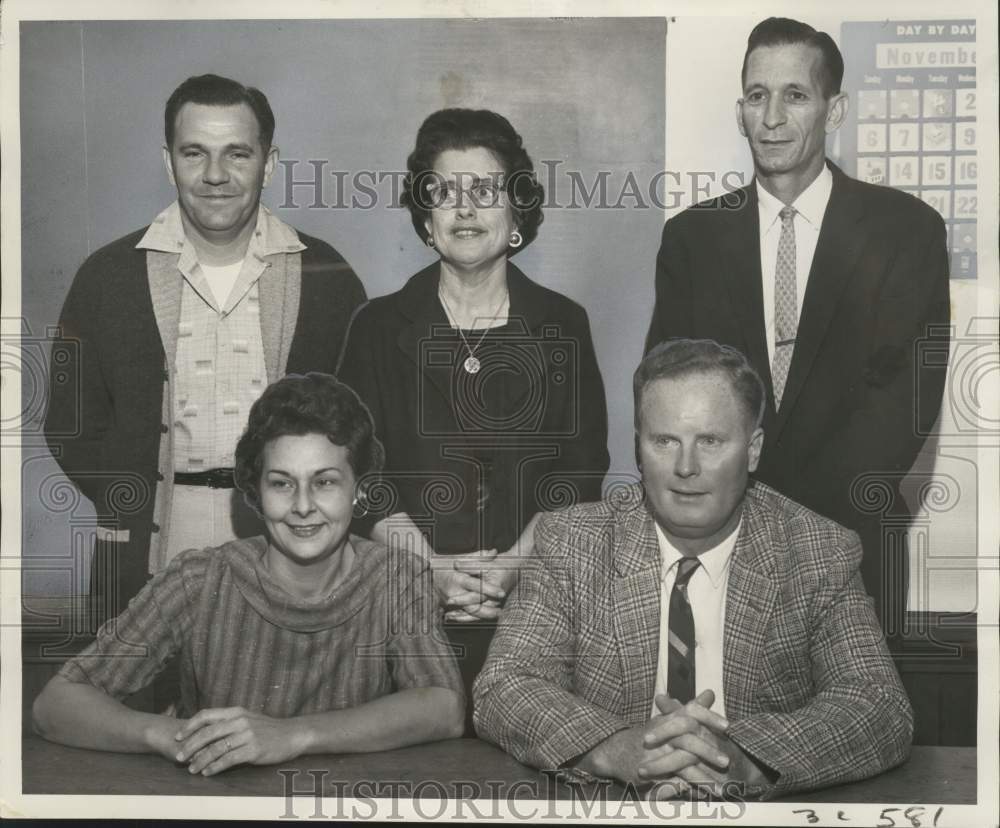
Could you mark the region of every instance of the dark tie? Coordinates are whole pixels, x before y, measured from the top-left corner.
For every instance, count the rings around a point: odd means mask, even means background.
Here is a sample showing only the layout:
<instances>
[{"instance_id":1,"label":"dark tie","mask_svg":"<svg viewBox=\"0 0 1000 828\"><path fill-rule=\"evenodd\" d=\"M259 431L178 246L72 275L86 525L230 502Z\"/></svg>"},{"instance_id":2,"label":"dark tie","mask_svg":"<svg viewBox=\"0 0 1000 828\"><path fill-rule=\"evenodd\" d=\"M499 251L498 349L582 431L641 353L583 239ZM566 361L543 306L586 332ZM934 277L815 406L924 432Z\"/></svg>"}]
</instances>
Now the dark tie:
<instances>
[{"instance_id":1,"label":"dark tie","mask_svg":"<svg viewBox=\"0 0 1000 828\"><path fill-rule=\"evenodd\" d=\"M669 654L668 659L667 692L670 697L682 703L686 703L695 697L695 635L694 622L687 591L689 580L700 564L697 557L684 557L679 561L676 576L670 597L668 627Z\"/></svg>"},{"instance_id":2,"label":"dark tie","mask_svg":"<svg viewBox=\"0 0 1000 828\"><path fill-rule=\"evenodd\" d=\"M798 322L796 272L796 251L794 225L795 208L785 207L780 212L782 224L778 245L775 275L775 347L772 365L772 377L776 409L780 407L794 349Z\"/></svg>"}]
</instances>

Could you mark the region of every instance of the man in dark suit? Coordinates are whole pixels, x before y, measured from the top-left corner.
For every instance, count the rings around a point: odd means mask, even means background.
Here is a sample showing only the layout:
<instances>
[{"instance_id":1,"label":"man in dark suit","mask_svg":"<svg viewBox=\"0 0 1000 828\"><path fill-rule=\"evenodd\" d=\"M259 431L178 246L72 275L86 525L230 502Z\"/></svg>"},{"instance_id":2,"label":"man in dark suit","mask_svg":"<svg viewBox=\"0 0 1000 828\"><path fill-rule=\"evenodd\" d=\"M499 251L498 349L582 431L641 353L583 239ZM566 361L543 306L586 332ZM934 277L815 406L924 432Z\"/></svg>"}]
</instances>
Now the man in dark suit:
<instances>
[{"instance_id":1,"label":"man in dark suit","mask_svg":"<svg viewBox=\"0 0 1000 828\"><path fill-rule=\"evenodd\" d=\"M866 550L861 572L888 634L901 632L908 582L906 549L900 536L910 514L898 491L940 409L946 361L920 361L920 349L948 354L949 288L945 225L934 210L909 194L852 180L825 158L825 138L842 126L849 102L840 88L844 62L832 38L794 20L771 18L757 25L749 37L742 73L743 95L736 104L737 123L752 152L756 179L747 187L690 208L666 223L657 262L655 306L645 350L670 337L708 337L741 349L767 384L765 439L757 478L814 510L859 532Z\"/></svg>"},{"instance_id":2,"label":"man in dark suit","mask_svg":"<svg viewBox=\"0 0 1000 828\"><path fill-rule=\"evenodd\" d=\"M865 778L902 762L909 753L913 714L859 575L861 549L857 535L748 477L757 465L763 440L764 385L739 350L709 341L675 340L655 347L635 372L636 443L643 484L620 488L604 500L543 515L535 531L535 550L504 613L484 669L474 687L476 731L526 763L574 776L612 777L631 784L656 783L650 794L659 798L705 784L719 794L773 796Z\"/></svg>"}]
</instances>

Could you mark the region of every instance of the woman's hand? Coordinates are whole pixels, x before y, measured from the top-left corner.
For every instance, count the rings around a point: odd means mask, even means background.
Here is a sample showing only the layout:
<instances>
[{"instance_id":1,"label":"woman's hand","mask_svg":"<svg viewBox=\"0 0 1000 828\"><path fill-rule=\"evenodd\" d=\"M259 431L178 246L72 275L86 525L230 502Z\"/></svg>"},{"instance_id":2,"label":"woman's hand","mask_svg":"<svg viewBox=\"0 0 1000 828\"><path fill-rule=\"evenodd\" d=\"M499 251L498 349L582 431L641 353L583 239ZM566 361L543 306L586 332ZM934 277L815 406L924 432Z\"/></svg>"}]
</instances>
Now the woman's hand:
<instances>
[{"instance_id":1,"label":"woman's hand","mask_svg":"<svg viewBox=\"0 0 1000 828\"><path fill-rule=\"evenodd\" d=\"M446 610L445 618L450 621L469 622L499 618L501 605L517 579L517 570L533 546L533 534L538 515L531 519L513 547L501 556L495 548L456 555L437 555L406 513L397 513L377 522L372 530L372 539L391 548L411 548L430 563L435 587L440 603Z\"/></svg>"},{"instance_id":2,"label":"woman's hand","mask_svg":"<svg viewBox=\"0 0 1000 828\"><path fill-rule=\"evenodd\" d=\"M305 749L304 738L292 719L277 719L239 707L202 709L179 729L174 737L176 747L172 758L180 762L187 762L189 773L209 776L238 764L272 764L292 759L302 754Z\"/></svg>"},{"instance_id":3,"label":"woman's hand","mask_svg":"<svg viewBox=\"0 0 1000 828\"><path fill-rule=\"evenodd\" d=\"M459 571L478 576L483 586L484 600L478 603L466 604L448 611L445 617L449 620L463 622L498 618L501 613L501 603L517 583L519 563L505 555L497 555L485 562L457 561L454 566ZM489 587L502 593L503 598L485 598Z\"/></svg>"},{"instance_id":4,"label":"woman's hand","mask_svg":"<svg viewBox=\"0 0 1000 828\"><path fill-rule=\"evenodd\" d=\"M517 552L512 551L496 556L482 572L482 579L485 583L493 585L502 590L505 596L509 594L517 583L521 560L515 557Z\"/></svg>"},{"instance_id":5,"label":"woman's hand","mask_svg":"<svg viewBox=\"0 0 1000 828\"><path fill-rule=\"evenodd\" d=\"M447 620L462 622L499 618L501 611L501 604L517 583L520 568L531 555L534 547L534 533L540 514L536 513L528 522L515 542L506 552L498 555L494 553L487 557L457 556L452 566L459 572L479 578L481 600L458 606L451 606L445 616Z\"/></svg>"},{"instance_id":6,"label":"woman's hand","mask_svg":"<svg viewBox=\"0 0 1000 828\"><path fill-rule=\"evenodd\" d=\"M445 616L451 620L470 621L480 618L495 618L499 613L499 606L507 594L495 578L485 578L490 564L498 557L496 548L458 555L437 555L431 560L435 586L442 604L449 611Z\"/></svg>"},{"instance_id":7,"label":"woman's hand","mask_svg":"<svg viewBox=\"0 0 1000 828\"><path fill-rule=\"evenodd\" d=\"M517 583L519 567L522 561L517 557L515 550L506 553L492 556L488 559L471 560L466 556L462 556L453 563L456 570L479 579L483 597L480 601L453 607L445 614L447 620L462 622L499 618L501 612L501 603Z\"/></svg>"},{"instance_id":8,"label":"woman's hand","mask_svg":"<svg viewBox=\"0 0 1000 828\"><path fill-rule=\"evenodd\" d=\"M176 717L165 714L159 714L143 728L144 742L149 751L160 755L172 762L177 762L178 745L174 737L182 723Z\"/></svg>"}]
</instances>

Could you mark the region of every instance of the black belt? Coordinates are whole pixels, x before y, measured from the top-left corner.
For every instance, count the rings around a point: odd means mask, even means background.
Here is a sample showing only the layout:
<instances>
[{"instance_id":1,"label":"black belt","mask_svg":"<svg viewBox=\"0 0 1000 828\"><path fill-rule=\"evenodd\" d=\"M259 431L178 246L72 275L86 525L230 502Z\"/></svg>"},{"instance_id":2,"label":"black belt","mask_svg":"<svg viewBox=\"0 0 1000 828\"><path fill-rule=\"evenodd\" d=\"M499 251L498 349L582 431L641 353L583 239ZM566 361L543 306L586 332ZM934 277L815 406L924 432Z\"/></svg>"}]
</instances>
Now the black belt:
<instances>
[{"instance_id":1,"label":"black belt","mask_svg":"<svg viewBox=\"0 0 1000 828\"><path fill-rule=\"evenodd\" d=\"M234 473L234 468L213 468L203 472L174 472L174 483L178 485L201 486L219 489L235 488Z\"/></svg>"}]
</instances>

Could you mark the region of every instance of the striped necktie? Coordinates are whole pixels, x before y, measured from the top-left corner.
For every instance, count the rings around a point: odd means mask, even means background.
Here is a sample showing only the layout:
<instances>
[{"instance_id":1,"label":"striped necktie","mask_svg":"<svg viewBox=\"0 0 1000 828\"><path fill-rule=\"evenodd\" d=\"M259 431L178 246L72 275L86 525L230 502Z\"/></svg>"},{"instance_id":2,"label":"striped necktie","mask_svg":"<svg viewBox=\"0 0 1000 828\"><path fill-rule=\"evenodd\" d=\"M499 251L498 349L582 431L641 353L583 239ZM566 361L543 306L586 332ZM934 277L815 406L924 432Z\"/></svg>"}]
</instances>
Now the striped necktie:
<instances>
[{"instance_id":1,"label":"striped necktie","mask_svg":"<svg viewBox=\"0 0 1000 828\"><path fill-rule=\"evenodd\" d=\"M700 564L698 557L683 557L678 564L676 576L670 597L668 627L668 635L669 647L667 677L667 691L669 696L684 704L695 698L695 633L693 616L687 592L689 580Z\"/></svg>"},{"instance_id":2,"label":"striped necktie","mask_svg":"<svg viewBox=\"0 0 1000 828\"><path fill-rule=\"evenodd\" d=\"M795 208L785 206L780 213L782 226L778 244L775 277L775 348L771 369L776 409L780 407L794 349L798 322L796 276L796 251L794 225Z\"/></svg>"}]
</instances>

